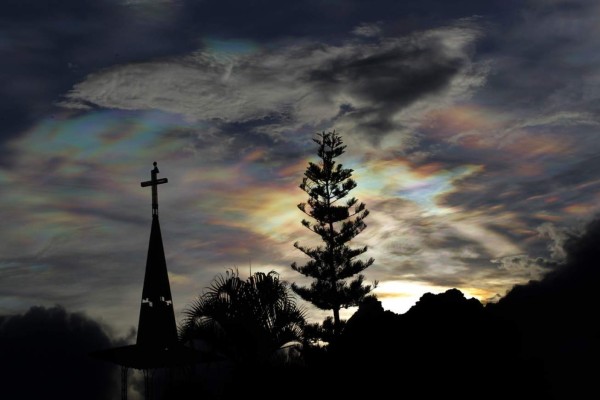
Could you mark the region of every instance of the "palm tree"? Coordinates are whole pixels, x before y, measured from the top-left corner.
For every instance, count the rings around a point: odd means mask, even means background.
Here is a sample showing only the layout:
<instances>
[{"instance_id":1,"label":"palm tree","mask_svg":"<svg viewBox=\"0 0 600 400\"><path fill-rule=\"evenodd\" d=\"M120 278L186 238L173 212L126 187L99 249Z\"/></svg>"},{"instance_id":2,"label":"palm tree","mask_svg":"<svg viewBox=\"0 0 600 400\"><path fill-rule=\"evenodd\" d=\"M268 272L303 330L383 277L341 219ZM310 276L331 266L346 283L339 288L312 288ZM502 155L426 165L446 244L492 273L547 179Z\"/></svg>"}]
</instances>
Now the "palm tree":
<instances>
[{"instance_id":1,"label":"palm tree","mask_svg":"<svg viewBox=\"0 0 600 400\"><path fill-rule=\"evenodd\" d=\"M239 365L267 365L280 349L295 343L301 343L305 321L305 311L298 307L285 281L281 281L277 272L273 271L268 273L256 272L245 280L241 279L238 271L232 269L215 277L211 284L184 312L185 317L180 330L180 338L186 342L201 339Z\"/></svg>"}]
</instances>

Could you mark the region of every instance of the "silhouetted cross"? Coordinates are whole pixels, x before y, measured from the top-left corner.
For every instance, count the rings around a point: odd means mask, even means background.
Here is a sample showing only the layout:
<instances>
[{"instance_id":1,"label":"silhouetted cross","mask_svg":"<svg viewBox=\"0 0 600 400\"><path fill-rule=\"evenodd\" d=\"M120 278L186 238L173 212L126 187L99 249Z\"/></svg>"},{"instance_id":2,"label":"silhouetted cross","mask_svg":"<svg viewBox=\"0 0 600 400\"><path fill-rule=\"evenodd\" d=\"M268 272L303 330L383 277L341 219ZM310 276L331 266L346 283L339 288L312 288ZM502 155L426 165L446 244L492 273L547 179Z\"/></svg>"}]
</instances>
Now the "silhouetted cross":
<instances>
[{"instance_id":1,"label":"silhouetted cross","mask_svg":"<svg viewBox=\"0 0 600 400\"><path fill-rule=\"evenodd\" d=\"M169 179L165 178L157 179L157 175L159 171L157 167L157 162L153 162L154 167L151 171L151 180L149 181L141 182L141 187L152 186L152 215L158 215L158 202L157 185L167 183Z\"/></svg>"}]
</instances>

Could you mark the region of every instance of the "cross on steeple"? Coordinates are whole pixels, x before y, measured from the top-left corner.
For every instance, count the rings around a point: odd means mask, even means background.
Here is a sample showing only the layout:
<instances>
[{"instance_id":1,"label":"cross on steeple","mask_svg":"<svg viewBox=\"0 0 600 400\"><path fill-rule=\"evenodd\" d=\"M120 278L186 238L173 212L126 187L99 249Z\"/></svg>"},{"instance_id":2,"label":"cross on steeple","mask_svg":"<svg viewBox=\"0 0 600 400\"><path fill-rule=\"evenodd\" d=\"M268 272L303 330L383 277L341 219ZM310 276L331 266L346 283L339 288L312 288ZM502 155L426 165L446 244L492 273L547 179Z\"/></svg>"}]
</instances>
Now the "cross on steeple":
<instances>
[{"instance_id":1,"label":"cross on steeple","mask_svg":"<svg viewBox=\"0 0 600 400\"><path fill-rule=\"evenodd\" d=\"M157 185L167 183L169 179L165 178L157 179L157 175L159 171L157 167L157 162L153 162L154 167L151 171L151 180L149 181L141 182L141 187L152 186L152 216L158 216L158 198Z\"/></svg>"},{"instance_id":2,"label":"cross on steeple","mask_svg":"<svg viewBox=\"0 0 600 400\"><path fill-rule=\"evenodd\" d=\"M121 365L121 389L122 399L127 399L127 377L129 368L144 370L145 396L146 400L154 398L153 370L160 368L173 368L192 365L198 362L199 352L182 344L178 338L166 261L158 215L157 185L169 182L166 178L160 179L156 178L159 171L155 161L150 181L141 182L142 187L152 186L152 219L140 309L136 343L102 350L91 353L94 357L112 362ZM176 374L169 372L168 376L171 380Z\"/></svg>"}]
</instances>

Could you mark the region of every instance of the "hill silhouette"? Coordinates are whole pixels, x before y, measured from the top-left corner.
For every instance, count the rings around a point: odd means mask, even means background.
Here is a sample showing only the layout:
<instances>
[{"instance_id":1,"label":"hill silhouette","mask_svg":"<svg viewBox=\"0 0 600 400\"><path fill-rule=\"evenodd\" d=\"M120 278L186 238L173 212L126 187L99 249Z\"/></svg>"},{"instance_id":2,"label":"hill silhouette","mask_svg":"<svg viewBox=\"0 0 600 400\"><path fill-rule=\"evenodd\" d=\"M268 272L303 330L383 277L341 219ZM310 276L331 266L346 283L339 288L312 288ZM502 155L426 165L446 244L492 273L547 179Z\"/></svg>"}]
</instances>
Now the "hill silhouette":
<instances>
[{"instance_id":1,"label":"hill silhouette","mask_svg":"<svg viewBox=\"0 0 600 400\"><path fill-rule=\"evenodd\" d=\"M375 387L377 395L399 391L412 394L416 398L432 398L436 396L460 394L462 398L476 398L490 382L482 368L498 351L490 347L486 348L487 334L492 328L492 321L486 315L483 305L477 299L466 299L458 289L451 289L439 294L426 293L406 314L396 314L383 310L380 302L375 299L370 299L361 305L356 313L349 319L337 352L340 359L339 365L346 369L351 369L366 365L365 377L371 387Z\"/></svg>"},{"instance_id":2,"label":"hill silhouette","mask_svg":"<svg viewBox=\"0 0 600 400\"><path fill-rule=\"evenodd\" d=\"M599 391L594 382L598 372L595 361L600 354L600 330L595 319L599 304L596 288L600 282L600 219L590 222L582 235L572 237L565 243L566 261L542 279L513 287L498 303L483 306L477 299L466 299L457 288L438 294L427 293L405 314L398 315L383 310L380 302L372 298L366 300L348 322L338 350L341 368L348 370L369 365L366 375L371 387L378 387L381 393L400 390L417 394L418 398L458 395L462 398L479 398L485 393L485 398L541 398L548 399L589 398L597 396Z\"/></svg>"}]
</instances>

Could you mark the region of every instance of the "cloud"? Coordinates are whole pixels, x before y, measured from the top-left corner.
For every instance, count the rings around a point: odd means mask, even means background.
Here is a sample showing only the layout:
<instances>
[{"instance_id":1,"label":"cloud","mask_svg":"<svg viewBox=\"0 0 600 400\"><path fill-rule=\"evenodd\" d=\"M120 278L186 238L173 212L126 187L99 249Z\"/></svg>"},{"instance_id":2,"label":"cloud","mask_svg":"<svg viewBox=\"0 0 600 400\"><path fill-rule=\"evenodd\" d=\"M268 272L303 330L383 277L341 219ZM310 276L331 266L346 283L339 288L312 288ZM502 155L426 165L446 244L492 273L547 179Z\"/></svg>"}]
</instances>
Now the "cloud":
<instances>
[{"instance_id":1,"label":"cloud","mask_svg":"<svg viewBox=\"0 0 600 400\"><path fill-rule=\"evenodd\" d=\"M550 252L551 259L561 262L565 259L566 255L564 248L566 240L569 238L568 232L564 229L557 228L554 224L550 223L544 223L537 228L540 235L544 238L549 239L548 249Z\"/></svg>"},{"instance_id":2,"label":"cloud","mask_svg":"<svg viewBox=\"0 0 600 400\"><path fill-rule=\"evenodd\" d=\"M186 131L190 126L179 118L156 112L124 112L113 110L96 110L82 115L44 120L20 138L11 143L11 148L18 157L11 169L2 169L0 174L3 184L13 185L13 189L0 194L4 206L0 213L11 232L0 243L0 313L24 312L31 304L61 304L75 311L87 310L92 317L110 321L119 332L125 332L137 322L150 224L150 190L140 187L140 181L147 180L154 160L158 160L162 177L169 178L169 184L159 187L161 222L169 270L174 278L172 284L177 314L217 272L238 265L242 270L251 262L254 270L276 267L290 270L282 256L294 250L290 242L285 244L290 211L296 210L294 197L289 195L296 187L302 168L296 170L289 163L299 156L287 147L277 158L258 148L223 147L231 164L223 166L224 158L207 157L189 152Z\"/></svg>"},{"instance_id":3,"label":"cloud","mask_svg":"<svg viewBox=\"0 0 600 400\"><path fill-rule=\"evenodd\" d=\"M149 192L138 185L156 160L170 184L160 188L162 226L177 307L183 307L216 273L232 266L277 269L296 281L288 266L299 257L287 239L304 236L294 204L305 200L297 185L307 161L315 155L310 138L317 131L336 128L349 146L343 164L356 170L357 195L371 210L366 231L357 238L357 245L365 243L376 260L366 278L409 282L407 291L458 286L463 292L486 299L543 271L536 258L561 258L561 225L582 218L598 208L598 117L595 102L595 38L582 35L595 30L593 2L574 7L522 4L516 7L472 0L451 5L386 1L375 6L362 2L280 4L242 5L231 2L142 1L55 5L47 22L41 5L12 2L6 12L8 51L3 67L13 79L5 87L10 111L2 115L20 121L53 112L25 129L3 124L13 137L3 145L11 164L0 170L0 183L12 190L2 191L0 217L11 230L0 240L1 309L23 312L32 302L87 307L126 330L136 321L148 230ZM91 25L75 23L94 19Z\"/></svg>"},{"instance_id":4,"label":"cloud","mask_svg":"<svg viewBox=\"0 0 600 400\"><path fill-rule=\"evenodd\" d=\"M371 37L377 37L381 35L382 31L381 27L381 23L361 23L353 29L352 33L358 36Z\"/></svg>"},{"instance_id":5,"label":"cloud","mask_svg":"<svg viewBox=\"0 0 600 400\"><path fill-rule=\"evenodd\" d=\"M196 49L203 38L244 38L262 43L287 40L292 36L305 38L318 37L333 38L339 35L339 28L348 32L361 22L366 25L377 20L378 8L358 2L348 2L341 8L336 3L308 1L291 5L269 0L256 4L243 5L233 1L210 1L180 0L176 1L150 0L99 0L92 3L65 0L43 5L31 0L18 1L8 0L3 3L1 21L2 41L0 45L0 54L5 61L0 67L1 72L8 77L0 92L4 100L0 104L2 127L2 141L16 136L39 118L57 112L52 105L67 89L87 75L100 69L144 60L178 56ZM392 11L385 19L415 11L387 1L383 6ZM451 17L458 18L481 13L480 7L473 3ZM427 6L419 5L419 14L427 13Z\"/></svg>"},{"instance_id":6,"label":"cloud","mask_svg":"<svg viewBox=\"0 0 600 400\"><path fill-rule=\"evenodd\" d=\"M273 48L259 47L250 51L200 51L187 56L156 62L148 62L118 66L90 75L67 94L62 105L66 107L84 107L88 104L104 107L132 110L155 109L184 115L194 121L246 122L263 121L255 130L279 137L287 132L308 126L319 129L339 124L346 134L383 135L393 133L404 124L402 113L410 106L427 97L428 105L415 105L422 110L467 95L484 81L485 68L471 61L471 48L480 35L475 23L461 21L455 25L413 34L407 37L382 38L377 44L367 41L347 41L337 45L300 41L295 44Z\"/></svg>"},{"instance_id":7,"label":"cloud","mask_svg":"<svg viewBox=\"0 0 600 400\"><path fill-rule=\"evenodd\" d=\"M582 1L565 3L530 2L521 7L521 14L515 14L510 28L502 23L485 25L485 37L473 60L480 63L486 60L490 69L485 82L468 101L438 108L429 112L420 122L421 144L413 150L433 156L447 168L468 163L484 166L484 171L456 184L461 189L448 194L445 200L448 206L459 206L484 213L509 213L519 217L519 227L508 227L512 235L530 244L538 233L530 228L544 223L575 222L597 211L597 180L592 171L597 169L598 142L596 138L598 116L595 96L597 60L589 56L597 41L588 34L598 29L593 22L599 6L593 2ZM491 49L485 45L494 44Z\"/></svg>"},{"instance_id":8,"label":"cloud","mask_svg":"<svg viewBox=\"0 0 600 400\"><path fill-rule=\"evenodd\" d=\"M544 306L546 312L550 312L553 306L559 306L560 312L565 312L570 308L576 309L588 307L597 302L592 287L597 280L598 272L594 265L598 250L598 243L600 236L600 220L597 216L588 221L582 229L573 229L566 233L558 234L562 247L560 262L553 262L556 266L543 276L533 280L529 284L517 285L501 300L507 304L523 301L529 292L536 292L538 297L535 301L536 306L541 306L546 296L551 303ZM556 237L550 236L551 242L549 248L552 251L556 245ZM555 229L545 225L539 230L543 232L547 229Z\"/></svg>"},{"instance_id":9,"label":"cloud","mask_svg":"<svg viewBox=\"0 0 600 400\"><path fill-rule=\"evenodd\" d=\"M500 109L521 109L521 116L539 118L541 114L547 117L568 112L577 113L583 110L596 110L594 105L598 82L595 72L598 68L598 60L591 56L598 44L598 27L595 21L599 11L598 3L591 1L561 2L544 2L532 1L524 6L510 29L497 29L490 32L497 47L492 63L495 72L489 76L487 90L479 93L477 97ZM598 112L594 111L595 119Z\"/></svg>"},{"instance_id":10,"label":"cloud","mask_svg":"<svg viewBox=\"0 0 600 400\"><path fill-rule=\"evenodd\" d=\"M0 73L7 78L0 89L0 146L9 139L14 138L41 118L47 117L60 112L53 105L72 85L97 69L119 64L176 53L184 49L191 50L191 40L184 32L174 35L174 21L163 17L168 14L163 11L160 18L143 17L135 14L133 9L119 0L100 0L92 2L66 1L54 1L42 4L34 0L15 1L9 0L2 3L0 55L4 61L0 67ZM7 149L0 148L3 153L0 162L9 163Z\"/></svg>"},{"instance_id":11,"label":"cloud","mask_svg":"<svg viewBox=\"0 0 600 400\"><path fill-rule=\"evenodd\" d=\"M507 271L511 277L523 280L540 279L543 275L549 271L549 268L556 267L556 263L550 261L540 257L534 259L524 254L518 254L520 255L509 256L498 259L492 259L491 262L499 264L499 268Z\"/></svg>"},{"instance_id":12,"label":"cloud","mask_svg":"<svg viewBox=\"0 0 600 400\"><path fill-rule=\"evenodd\" d=\"M116 367L92 359L88 353L113 346L113 342L101 325L83 314L70 313L60 306L50 307L32 307L25 313L20 315L0 316L0 354L2 354L2 374L3 380L2 395L7 398L37 398L48 397L66 399L105 399L118 396L119 385Z\"/></svg>"}]
</instances>

